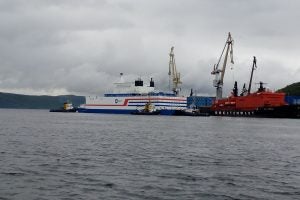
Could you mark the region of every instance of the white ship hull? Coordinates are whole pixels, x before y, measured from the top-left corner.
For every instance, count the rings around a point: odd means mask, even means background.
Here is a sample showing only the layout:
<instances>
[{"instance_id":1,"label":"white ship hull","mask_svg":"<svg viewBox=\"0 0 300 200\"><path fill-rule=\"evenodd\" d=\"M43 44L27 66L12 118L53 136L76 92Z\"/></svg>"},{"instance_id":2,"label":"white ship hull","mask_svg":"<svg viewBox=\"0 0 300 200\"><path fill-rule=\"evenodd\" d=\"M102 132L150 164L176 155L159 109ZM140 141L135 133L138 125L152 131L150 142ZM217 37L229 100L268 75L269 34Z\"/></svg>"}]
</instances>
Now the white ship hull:
<instances>
[{"instance_id":1,"label":"white ship hull","mask_svg":"<svg viewBox=\"0 0 300 200\"><path fill-rule=\"evenodd\" d=\"M78 112L91 113L100 113L123 114L129 114L144 107L146 103L150 102L154 105L156 109L161 111L161 113L166 115L173 114L177 110L181 110L187 108L187 101L186 97L168 96L132 96L122 97L119 95L109 97L86 97L86 104L81 105L78 109Z\"/></svg>"}]
</instances>

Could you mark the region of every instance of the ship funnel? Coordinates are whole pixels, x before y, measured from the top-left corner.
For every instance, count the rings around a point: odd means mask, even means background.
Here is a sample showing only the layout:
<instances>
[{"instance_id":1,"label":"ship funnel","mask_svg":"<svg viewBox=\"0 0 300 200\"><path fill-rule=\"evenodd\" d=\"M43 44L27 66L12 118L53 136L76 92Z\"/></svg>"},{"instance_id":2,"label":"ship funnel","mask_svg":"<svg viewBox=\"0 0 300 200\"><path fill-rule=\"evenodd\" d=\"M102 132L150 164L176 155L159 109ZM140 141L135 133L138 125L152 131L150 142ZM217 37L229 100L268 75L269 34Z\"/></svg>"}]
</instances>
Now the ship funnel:
<instances>
[{"instance_id":1,"label":"ship funnel","mask_svg":"<svg viewBox=\"0 0 300 200\"><path fill-rule=\"evenodd\" d=\"M150 83L150 87L154 87L154 83L153 78L151 78Z\"/></svg>"},{"instance_id":2,"label":"ship funnel","mask_svg":"<svg viewBox=\"0 0 300 200\"><path fill-rule=\"evenodd\" d=\"M135 80L135 86L143 86L143 80L141 78L137 78L139 79Z\"/></svg>"}]
</instances>

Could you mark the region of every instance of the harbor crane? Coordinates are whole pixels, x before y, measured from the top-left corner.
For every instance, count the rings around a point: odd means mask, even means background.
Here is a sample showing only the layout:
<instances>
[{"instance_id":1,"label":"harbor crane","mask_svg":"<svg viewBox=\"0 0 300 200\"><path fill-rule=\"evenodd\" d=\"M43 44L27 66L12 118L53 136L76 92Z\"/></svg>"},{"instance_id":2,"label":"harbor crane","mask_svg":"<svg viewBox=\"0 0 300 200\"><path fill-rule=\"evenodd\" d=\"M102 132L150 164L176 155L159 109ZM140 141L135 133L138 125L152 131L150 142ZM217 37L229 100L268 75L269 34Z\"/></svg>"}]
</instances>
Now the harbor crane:
<instances>
[{"instance_id":1,"label":"harbor crane","mask_svg":"<svg viewBox=\"0 0 300 200\"><path fill-rule=\"evenodd\" d=\"M171 47L171 50L169 56L170 56L169 67L169 73L168 71L169 79L169 89L171 89L171 84L172 86L172 91L177 95L178 95L180 88L179 90L179 85L183 83L181 82L180 77L180 73L177 72L176 64L175 62L174 47Z\"/></svg>"},{"instance_id":2,"label":"harbor crane","mask_svg":"<svg viewBox=\"0 0 300 200\"><path fill-rule=\"evenodd\" d=\"M254 70L257 69L257 64L256 66L257 61L255 55L253 58L253 62L251 74L250 81L249 80L248 94L250 94L251 90L252 83L253 75Z\"/></svg>"},{"instance_id":3,"label":"harbor crane","mask_svg":"<svg viewBox=\"0 0 300 200\"><path fill-rule=\"evenodd\" d=\"M228 60L229 55L230 57L231 63L234 64L233 57L233 40L229 31L228 36L225 45L222 52L217 64L215 64L212 72L210 73L213 75L215 75L215 78L213 82L213 86L216 87L216 98L217 100L222 98L222 95L223 83L226 67ZM219 65L223 56L224 56L224 60L223 64L222 69L219 69ZM225 54L224 55L225 48L226 50Z\"/></svg>"}]
</instances>

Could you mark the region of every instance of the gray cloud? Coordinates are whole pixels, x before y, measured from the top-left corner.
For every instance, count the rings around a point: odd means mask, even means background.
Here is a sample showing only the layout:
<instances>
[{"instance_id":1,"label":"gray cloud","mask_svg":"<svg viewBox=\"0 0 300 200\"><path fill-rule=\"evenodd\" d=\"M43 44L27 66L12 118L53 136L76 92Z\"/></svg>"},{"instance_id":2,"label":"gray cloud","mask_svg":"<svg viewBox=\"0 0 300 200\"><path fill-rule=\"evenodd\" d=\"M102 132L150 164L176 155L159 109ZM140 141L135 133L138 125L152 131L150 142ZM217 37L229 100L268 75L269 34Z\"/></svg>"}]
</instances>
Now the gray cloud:
<instances>
[{"instance_id":1,"label":"gray cloud","mask_svg":"<svg viewBox=\"0 0 300 200\"><path fill-rule=\"evenodd\" d=\"M280 1L278 0L252 1L232 0L228 1L214 0L167 0L163 1L153 0L116 0L112 1L98 0L75 1L59 0L33 0L29 1L21 0L1 0L0 8L0 91L24 93L47 94L72 93L79 94L96 94L108 91L113 87L113 82L118 80L119 72L124 72L129 81L141 76L147 79L154 77L160 89L167 89L168 54L171 46L175 46L175 53L178 69L181 73L183 82L182 88L188 90L193 87L200 94L214 94L212 83L213 78L210 74L213 65L217 60L225 42L227 32L231 31L235 41L234 50L235 63L234 70L227 69L225 80L225 90L228 94L234 80L238 80L240 85L248 81L253 54L257 56L259 69L255 72L255 81L263 80L272 89L277 89L293 82L299 81L300 73L300 64L297 58L300 52L298 37L300 30L296 23L300 16L299 10L300 2L295 0Z\"/></svg>"}]
</instances>

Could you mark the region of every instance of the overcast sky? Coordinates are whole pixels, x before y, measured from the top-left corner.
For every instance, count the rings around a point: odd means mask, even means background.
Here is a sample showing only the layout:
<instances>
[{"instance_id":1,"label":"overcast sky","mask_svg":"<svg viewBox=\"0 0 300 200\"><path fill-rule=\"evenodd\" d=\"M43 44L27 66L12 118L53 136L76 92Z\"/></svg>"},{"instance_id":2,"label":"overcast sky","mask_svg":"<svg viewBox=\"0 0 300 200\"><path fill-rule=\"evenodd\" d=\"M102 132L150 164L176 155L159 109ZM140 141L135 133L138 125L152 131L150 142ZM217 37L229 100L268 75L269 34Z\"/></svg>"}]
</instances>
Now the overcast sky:
<instances>
[{"instance_id":1,"label":"overcast sky","mask_svg":"<svg viewBox=\"0 0 300 200\"><path fill-rule=\"evenodd\" d=\"M294 0L154 0L0 0L0 92L10 92L28 94L75 94L79 95L92 94L101 94L112 89L114 82L118 81L120 72L124 72L126 81L132 81L138 77L142 77L146 80L153 76L158 88L163 89L168 88L168 64L170 47L174 46L177 67L181 75L183 83L182 88L187 89L193 88L200 94L214 94L215 90L212 85L213 77L210 73L220 54L230 31L234 40L234 65L227 68L224 86L226 92L233 87L233 81L237 79L240 88L244 82L248 83L249 79L253 56L257 57L258 68L255 72L254 82L262 81L268 83L268 87L272 89L278 89L294 82L300 82L300 28L299 24L300 14L300 1Z\"/></svg>"}]
</instances>

